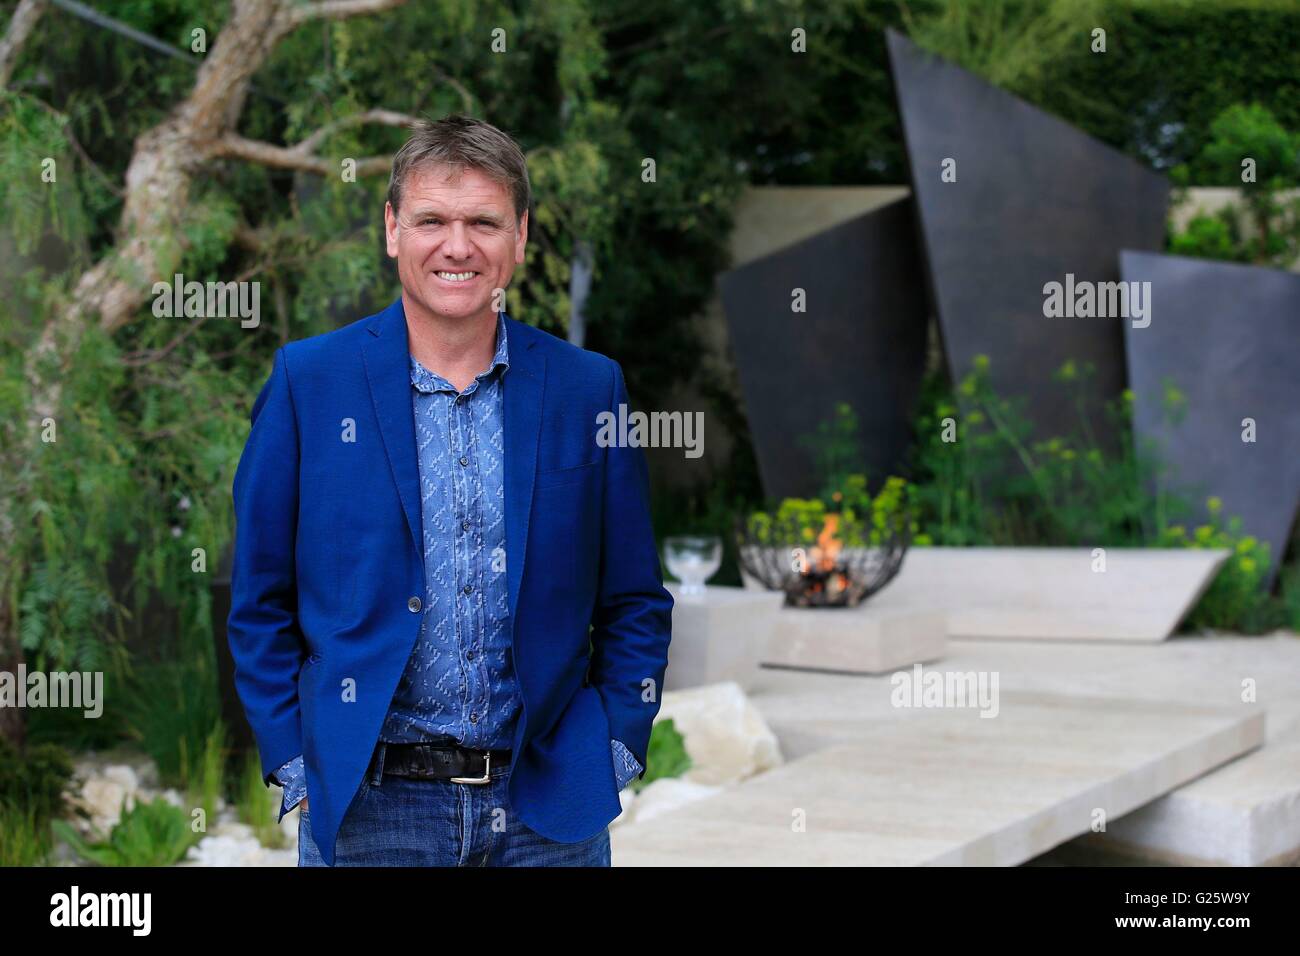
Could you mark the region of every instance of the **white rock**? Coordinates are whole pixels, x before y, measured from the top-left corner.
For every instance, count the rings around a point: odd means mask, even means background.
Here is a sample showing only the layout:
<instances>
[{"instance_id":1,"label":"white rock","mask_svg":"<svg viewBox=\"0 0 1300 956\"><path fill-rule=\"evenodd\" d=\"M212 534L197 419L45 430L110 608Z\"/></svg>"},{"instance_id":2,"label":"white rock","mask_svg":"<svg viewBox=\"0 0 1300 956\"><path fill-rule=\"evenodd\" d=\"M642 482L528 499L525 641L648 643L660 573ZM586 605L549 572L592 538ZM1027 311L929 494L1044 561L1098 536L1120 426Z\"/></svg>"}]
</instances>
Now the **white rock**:
<instances>
[{"instance_id":1,"label":"white rock","mask_svg":"<svg viewBox=\"0 0 1300 956\"><path fill-rule=\"evenodd\" d=\"M188 851L184 865L203 866L251 867L258 866L297 866L297 851L269 850L261 845L248 827L250 835L245 836L227 835L209 835Z\"/></svg>"},{"instance_id":2,"label":"white rock","mask_svg":"<svg viewBox=\"0 0 1300 956\"><path fill-rule=\"evenodd\" d=\"M119 820L123 812L132 810L139 795L138 777L131 767L123 765L115 765L99 768L84 764L81 771L87 774L79 790L72 795L71 802L90 814L90 825L106 835ZM76 817L77 824L84 831L89 828L81 818Z\"/></svg>"},{"instance_id":3,"label":"white rock","mask_svg":"<svg viewBox=\"0 0 1300 956\"><path fill-rule=\"evenodd\" d=\"M672 718L677 731L683 735L685 748L694 765L681 779L709 786L732 784L752 775L784 763L777 738L738 684L731 681L666 692L656 722ZM647 787L639 793L638 799L644 798L651 788Z\"/></svg>"}]
</instances>

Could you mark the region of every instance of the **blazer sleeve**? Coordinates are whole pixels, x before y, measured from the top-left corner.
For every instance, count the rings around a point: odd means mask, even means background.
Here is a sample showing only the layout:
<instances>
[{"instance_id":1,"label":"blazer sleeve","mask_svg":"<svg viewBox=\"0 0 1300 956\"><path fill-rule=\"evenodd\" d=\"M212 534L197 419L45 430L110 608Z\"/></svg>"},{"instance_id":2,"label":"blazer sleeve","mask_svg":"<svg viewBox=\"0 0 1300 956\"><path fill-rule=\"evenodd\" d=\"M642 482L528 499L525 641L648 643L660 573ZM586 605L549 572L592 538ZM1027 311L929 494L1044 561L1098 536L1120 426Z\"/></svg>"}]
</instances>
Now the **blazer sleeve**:
<instances>
[{"instance_id":1,"label":"blazer sleeve","mask_svg":"<svg viewBox=\"0 0 1300 956\"><path fill-rule=\"evenodd\" d=\"M659 711L671 632L672 597L663 585L650 511L648 465L642 448L615 444L605 449L599 589L593 615L591 683L603 697L612 737L622 742L640 766L638 777L644 778L647 753L653 720ZM611 393L609 409L617 416L619 404L629 402L621 366L611 359Z\"/></svg>"},{"instance_id":2,"label":"blazer sleeve","mask_svg":"<svg viewBox=\"0 0 1300 956\"><path fill-rule=\"evenodd\" d=\"M275 770L303 751L297 681L305 654L297 616L295 549L298 510L299 435L284 347L275 353L273 369L252 408L250 433L236 472L233 489L236 529L231 578L231 607L226 628L234 666L234 682L258 745L264 781L269 786Z\"/></svg>"}]
</instances>

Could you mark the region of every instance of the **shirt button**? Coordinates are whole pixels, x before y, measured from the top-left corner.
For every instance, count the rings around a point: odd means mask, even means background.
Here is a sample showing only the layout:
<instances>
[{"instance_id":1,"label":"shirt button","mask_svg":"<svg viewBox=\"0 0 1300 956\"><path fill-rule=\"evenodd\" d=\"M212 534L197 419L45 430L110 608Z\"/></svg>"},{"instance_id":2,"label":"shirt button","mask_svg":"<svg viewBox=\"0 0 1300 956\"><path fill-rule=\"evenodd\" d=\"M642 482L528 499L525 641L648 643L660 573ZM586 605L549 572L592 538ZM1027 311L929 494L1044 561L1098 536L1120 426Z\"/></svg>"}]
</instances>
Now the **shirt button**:
<instances>
[{"instance_id":1,"label":"shirt button","mask_svg":"<svg viewBox=\"0 0 1300 956\"><path fill-rule=\"evenodd\" d=\"M468 463L468 456L461 456L459 461L462 466L466 466Z\"/></svg>"},{"instance_id":2,"label":"shirt button","mask_svg":"<svg viewBox=\"0 0 1300 956\"><path fill-rule=\"evenodd\" d=\"M464 531L469 531L471 527L471 523L468 521L462 521L462 527Z\"/></svg>"},{"instance_id":3,"label":"shirt button","mask_svg":"<svg viewBox=\"0 0 1300 956\"><path fill-rule=\"evenodd\" d=\"M470 718L471 722L477 722L477 714L475 713L471 713Z\"/></svg>"},{"instance_id":4,"label":"shirt button","mask_svg":"<svg viewBox=\"0 0 1300 956\"><path fill-rule=\"evenodd\" d=\"M474 652L471 650L466 653L467 660L473 660Z\"/></svg>"},{"instance_id":5,"label":"shirt button","mask_svg":"<svg viewBox=\"0 0 1300 956\"><path fill-rule=\"evenodd\" d=\"M416 596L413 596L408 599L408 608L412 613L421 611L422 603L420 598Z\"/></svg>"},{"instance_id":6,"label":"shirt button","mask_svg":"<svg viewBox=\"0 0 1300 956\"><path fill-rule=\"evenodd\" d=\"M464 593L468 595L472 592L472 585L466 584L463 589Z\"/></svg>"}]
</instances>

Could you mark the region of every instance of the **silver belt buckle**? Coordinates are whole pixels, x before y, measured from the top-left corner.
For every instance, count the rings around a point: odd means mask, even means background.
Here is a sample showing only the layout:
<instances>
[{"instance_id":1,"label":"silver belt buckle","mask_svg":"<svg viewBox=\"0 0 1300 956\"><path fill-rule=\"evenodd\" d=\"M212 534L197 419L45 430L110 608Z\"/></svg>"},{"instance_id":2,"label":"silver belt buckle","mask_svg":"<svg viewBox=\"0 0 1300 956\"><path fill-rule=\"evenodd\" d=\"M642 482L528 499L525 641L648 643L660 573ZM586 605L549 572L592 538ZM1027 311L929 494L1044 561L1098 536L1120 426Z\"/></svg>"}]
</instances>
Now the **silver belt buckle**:
<instances>
[{"instance_id":1,"label":"silver belt buckle","mask_svg":"<svg viewBox=\"0 0 1300 956\"><path fill-rule=\"evenodd\" d=\"M451 782L471 784L485 784L490 783L490 751L484 751L485 759L485 766L482 778L456 777L449 778Z\"/></svg>"}]
</instances>

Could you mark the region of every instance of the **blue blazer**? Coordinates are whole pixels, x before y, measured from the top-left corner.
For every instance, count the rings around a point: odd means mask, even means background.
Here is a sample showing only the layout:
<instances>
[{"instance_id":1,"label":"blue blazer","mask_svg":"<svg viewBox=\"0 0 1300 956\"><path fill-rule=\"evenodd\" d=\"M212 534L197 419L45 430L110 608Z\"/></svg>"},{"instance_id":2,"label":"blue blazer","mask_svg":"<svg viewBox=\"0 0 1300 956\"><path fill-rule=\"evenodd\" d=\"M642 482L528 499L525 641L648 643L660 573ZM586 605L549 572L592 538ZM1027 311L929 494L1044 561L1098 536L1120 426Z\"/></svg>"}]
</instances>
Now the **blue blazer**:
<instances>
[{"instance_id":1,"label":"blue blazer","mask_svg":"<svg viewBox=\"0 0 1300 956\"><path fill-rule=\"evenodd\" d=\"M332 866L337 833L367 769L397 683L417 639L421 616L407 602L425 594L420 497L405 315L400 298L384 311L329 333L288 344L276 351L272 371L251 409L252 427L234 479L236 535L228 632L237 689L257 742L265 783L285 761L303 753L314 839ZM515 666L524 706L515 734L508 796L519 821L551 840L576 843L599 832L622 811L609 740L618 738L646 768L648 744L663 688L673 602L663 583L650 517L648 470L642 448L598 446L599 415L629 401L617 362L507 317L510 367L503 379L506 568ZM343 440L351 423L355 441Z\"/></svg>"}]
</instances>

